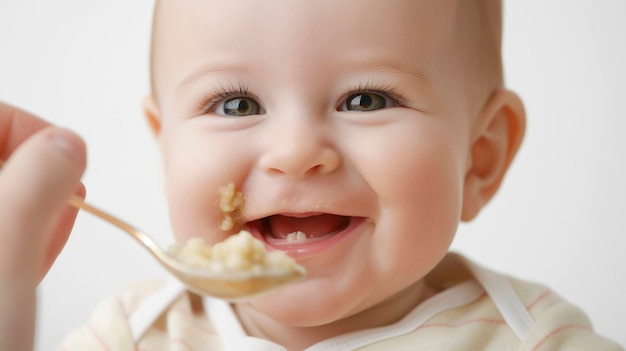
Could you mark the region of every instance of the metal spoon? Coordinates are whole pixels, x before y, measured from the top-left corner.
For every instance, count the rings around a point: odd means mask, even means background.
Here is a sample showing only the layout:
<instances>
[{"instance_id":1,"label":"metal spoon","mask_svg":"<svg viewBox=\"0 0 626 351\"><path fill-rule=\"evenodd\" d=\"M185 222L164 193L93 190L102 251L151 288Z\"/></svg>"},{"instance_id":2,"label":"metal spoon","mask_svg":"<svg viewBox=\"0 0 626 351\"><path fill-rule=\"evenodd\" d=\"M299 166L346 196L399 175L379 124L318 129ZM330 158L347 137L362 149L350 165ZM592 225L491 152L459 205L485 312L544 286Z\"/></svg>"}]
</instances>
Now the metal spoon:
<instances>
[{"instance_id":1,"label":"metal spoon","mask_svg":"<svg viewBox=\"0 0 626 351\"><path fill-rule=\"evenodd\" d=\"M163 267L195 293L231 300L248 297L276 289L285 284L304 277L305 269L297 265L292 269L276 269L260 271L217 272L205 267L200 268L187 265L166 253L150 236L119 219L83 201L83 199L75 195L71 195L67 202L76 208L84 210L112 224L127 233L143 246ZM0 159L0 169L4 162Z\"/></svg>"}]
</instances>

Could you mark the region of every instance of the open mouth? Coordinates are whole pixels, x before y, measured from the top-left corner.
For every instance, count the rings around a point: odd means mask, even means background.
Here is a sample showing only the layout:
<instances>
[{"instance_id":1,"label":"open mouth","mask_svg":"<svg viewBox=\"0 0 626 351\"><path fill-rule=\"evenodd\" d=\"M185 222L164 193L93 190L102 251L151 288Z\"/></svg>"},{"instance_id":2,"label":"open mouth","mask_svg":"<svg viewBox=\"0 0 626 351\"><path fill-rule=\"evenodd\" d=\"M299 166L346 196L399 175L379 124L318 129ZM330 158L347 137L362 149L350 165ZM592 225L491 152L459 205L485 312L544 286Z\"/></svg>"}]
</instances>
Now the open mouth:
<instances>
[{"instance_id":1,"label":"open mouth","mask_svg":"<svg viewBox=\"0 0 626 351\"><path fill-rule=\"evenodd\" d=\"M315 213L316 214L284 214L274 215L249 223L249 226L254 228L256 233L260 234L267 243L272 246L291 245L302 245L309 244L329 239L346 230L353 223L354 218L345 216Z\"/></svg>"}]
</instances>

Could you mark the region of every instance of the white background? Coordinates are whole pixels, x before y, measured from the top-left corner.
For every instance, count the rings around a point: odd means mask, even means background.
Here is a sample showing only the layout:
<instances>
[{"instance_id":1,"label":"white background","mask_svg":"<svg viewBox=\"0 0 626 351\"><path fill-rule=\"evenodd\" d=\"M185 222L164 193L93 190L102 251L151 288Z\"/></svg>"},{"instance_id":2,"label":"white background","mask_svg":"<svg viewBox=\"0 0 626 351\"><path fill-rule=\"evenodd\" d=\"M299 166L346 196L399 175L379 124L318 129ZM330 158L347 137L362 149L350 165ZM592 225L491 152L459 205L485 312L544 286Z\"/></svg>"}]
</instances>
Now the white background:
<instances>
[{"instance_id":1,"label":"white background","mask_svg":"<svg viewBox=\"0 0 626 351\"><path fill-rule=\"evenodd\" d=\"M626 114L623 107L626 96L626 21L626 1L518 0L505 2L504 56L507 82L525 101L529 120L526 140L501 191L476 221L462 227L453 248L488 266L523 278L543 282L586 310L599 332L626 345L626 301L626 233L625 224L626 198ZM85 178L89 201L123 218L156 237L163 246L170 243L157 149L141 113L141 100L148 90L148 50L152 1L0 0L0 100L22 107L81 134L89 144L89 165ZM84 323L98 301L132 282L165 274L132 240L114 228L86 214L80 215L69 243L40 288L37 350L53 350L70 330Z\"/></svg>"}]
</instances>

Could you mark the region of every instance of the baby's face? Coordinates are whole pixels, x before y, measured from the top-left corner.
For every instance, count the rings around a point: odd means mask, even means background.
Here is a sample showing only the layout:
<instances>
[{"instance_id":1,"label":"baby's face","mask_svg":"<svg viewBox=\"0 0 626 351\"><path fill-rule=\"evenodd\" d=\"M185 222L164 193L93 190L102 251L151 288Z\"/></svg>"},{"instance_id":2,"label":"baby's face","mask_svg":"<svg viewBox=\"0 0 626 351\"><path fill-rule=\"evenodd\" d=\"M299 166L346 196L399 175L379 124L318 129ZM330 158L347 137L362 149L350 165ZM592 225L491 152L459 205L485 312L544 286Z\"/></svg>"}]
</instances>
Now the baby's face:
<instances>
[{"instance_id":1,"label":"baby's face","mask_svg":"<svg viewBox=\"0 0 626 351\"><path fill-rule=\"evenodd\" d=\"M198 235L214 243L229 234L219 231L218 188L232 182L247 196L241 224L271 249L286 251L308 269L308 278L250 302L258 311L286 323L311 326L332 322L362 312L413 286L438 263L450 246L460 217L473 109L466 97L467 70L455 49L454 13L448 1L362 0L325 1L313 0L284 1L233 0L164 0L158 23L154 69L160 121L158 136L164 161L172 227L179 242ZM286 236L300 230L309 238L289 241Z\"/></svg>"}]
</instances>

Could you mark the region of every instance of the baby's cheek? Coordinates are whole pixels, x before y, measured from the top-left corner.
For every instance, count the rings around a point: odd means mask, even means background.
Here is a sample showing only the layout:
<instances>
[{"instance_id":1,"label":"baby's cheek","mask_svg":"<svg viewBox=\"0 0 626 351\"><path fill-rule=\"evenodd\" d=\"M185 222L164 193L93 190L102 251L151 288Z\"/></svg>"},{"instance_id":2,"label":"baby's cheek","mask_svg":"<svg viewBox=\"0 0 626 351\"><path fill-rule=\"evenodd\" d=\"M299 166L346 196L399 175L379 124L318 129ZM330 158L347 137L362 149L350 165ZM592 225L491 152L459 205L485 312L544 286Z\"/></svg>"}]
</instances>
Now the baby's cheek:
<instances>
[{"instance_id":1,"label":"baby's cheek","mask_svg":"<svg viewBox=\"0 0 626 351\"><path fill-rule=\"evenodd\" d=\"M456 230L460 214L461 204L461 187L463 174L454 159L443 154L423 152L424 153L414 153L413 162L397 163L395 176L389 176L393 181L388 184L388 197L385 201L397 216L396 220L403 226L398 230L422 237L418 240L426 243L431 242L432 238L440 238L444 242L449 240ZM439 241L432 244L438 245Z\"/></svg>"},{"instance_id":2,"label":"baby's cheek","mask_svg":"<svg viewBox=\"0 0 626 351\"><path fill-rule=\"evenodd\" d=\"M183 243L192 237L202 237L209 243L214 243L223 239L222 232L218 230L221 220L218 207L219 199L218 186L212 186L201 180L186 176L184 177L174 177L168 180L168 201L170 221L173 233L177 241Z\"/></svg>"}]
</instances>

